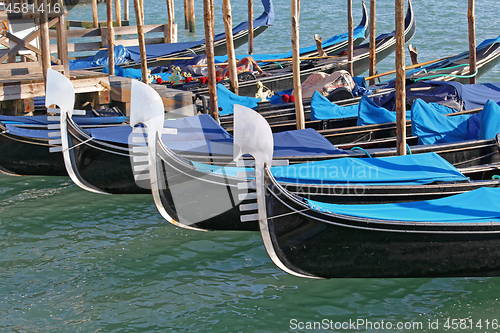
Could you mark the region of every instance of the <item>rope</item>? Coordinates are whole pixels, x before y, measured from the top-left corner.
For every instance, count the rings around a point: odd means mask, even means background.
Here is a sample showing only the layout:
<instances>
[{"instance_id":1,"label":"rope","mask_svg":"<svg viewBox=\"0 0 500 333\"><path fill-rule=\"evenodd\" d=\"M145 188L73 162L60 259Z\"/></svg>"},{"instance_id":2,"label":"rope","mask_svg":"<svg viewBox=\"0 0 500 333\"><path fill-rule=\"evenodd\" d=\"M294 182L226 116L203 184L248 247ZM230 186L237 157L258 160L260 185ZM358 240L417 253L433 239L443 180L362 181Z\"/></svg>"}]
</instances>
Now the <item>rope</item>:
<instances>
[{"instance_id":1,"label":"rope","mask_svg":"<svg viewBox=\"0 0 500 333\"><path fill-rule=\"evenodd\" d=\"M479 157L464 161L460 162L454 164L454 166L456 166L473 161L490 156L496 154L498 154L499 153L495 151L495 152L490 153L485 155L483 155Z\"/></svg>"},{"instance_id":2,"label":"rope","mask_svg":"<svg viewBox=\"0 0 500 333\"><path fill-rule=\"evenodd\" d=\"M364 148L358 147L352 147L351 149L352 151L357 150L361 150L367 154L369 158L373 158L372 157Z\"/></svg>"},{"instance_id":3,"label":"rope","mask_svg":"<svg viewBox=\"0 0 500 333\"><path fill-rule=\"evenodd\" d=\"M446 76L444 77L464 78L470 78L475 76L479 73L477 69L476 70L473 74L467 75L463 75L443 74L437 74L415 79L412 81L416 82L429 79L431 78L440 77ZM450 67L440 68L428 71L430 72L441 71L441 70L456 69L454 68L469 66L465 64L461 64L463 65L459 65Z\"/></svg>"},{"instance_id":4,"label":"rope","mask_svg":"<svg viewBox=\"0 0 500 333\"><path fill-rule=\"evenodd\" d=\"M410 156L411 155L412 155L411 149L409 145L408 144L407 142L406 145L406 146Z\"/></svg>"},{"instance_id":5,"label":"rope","mask_svg":"<svg viewBox=\"0 0 500 333\"><path fill-rule=\"evenodd\" d=\"M283 68L283 66L278 62L271 62L277 64L282 70Z\"/></svg>"},{"instance_id":6,"label":"rope","mask_svg":"<svg viewBox=\"0 0 500 333\"><path fill-rule=\"evenodd\" d=\"M306 208L306 209L294 211L278 215L272 216L273 217L269 217L266 219L271 219L283 217L285 216L294 214L304 212L312 209L310 208Z\"/></svg>"},{"instance_id":7,"label":"rope","mask_svg":"<svg viewBox=\"0 0 500 333\"><path fill-rule=\"evenodd\" d=\"M71 150L77 147L90 141L94 139L92 136L91 138L90 138L75 145L63 151L64 152L70 151Z\"/></svg>"}]
</instances>

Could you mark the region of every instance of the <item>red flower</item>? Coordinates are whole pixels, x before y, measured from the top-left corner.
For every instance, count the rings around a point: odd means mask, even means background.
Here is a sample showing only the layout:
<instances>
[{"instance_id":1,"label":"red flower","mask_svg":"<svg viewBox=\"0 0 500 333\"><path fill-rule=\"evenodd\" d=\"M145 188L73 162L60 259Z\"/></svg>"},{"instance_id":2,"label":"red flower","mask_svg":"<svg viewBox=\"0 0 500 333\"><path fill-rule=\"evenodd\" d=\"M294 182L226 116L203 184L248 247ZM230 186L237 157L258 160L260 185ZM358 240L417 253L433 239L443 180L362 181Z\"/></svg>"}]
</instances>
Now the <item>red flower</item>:
<instances>
[{"instance_id":1,"label":"red flower","mask_svg":"<svg viewBox=\"0 0 500 333\"><path fill-rule=\"evenodd\" d=\"M295 102L295 97L292 95L291 94L289 102L291 103Z\"/></svg>"},{"instance_id":2,"label":"red flower","mask_svg":"<svg viewBox=\"0 0 500 333\"><path fill-rule=\"evenodd\" d=\"M156 83L158 84L162 84L163 82L162 78L161 77L157 77L156 79Z\"/></svg>"},{"instance_id":3,"label":"red flower","mask_svg":"<svg viewBox=\"0 0 500 333\"><path fill-rule=\"evenodd\" d=\"M281 100L285 103L288 103L290 99L290 96L286 94L284 94L281 96Z\"/></svg>"},{"instance_id":4,"label":"red flower","mask_svg":"<svg viewBox=\"0 0 500 333\"><path fill-rule=\"evenodd\" d=\"M187 83L191 82L192 78L193 77L185 77L185 82Z\"/></svg>"},{"instance_id":5,"label":"red flower","mask_svg":"<svg viewBox=\"0 0 500 333\"><path fill-rule=\"evenodd\" d=\"M201 77L200 79L200 83L204 84L208 82L208 78L206 77Z\"/></svg>"},{"instance_id":6,"label":"red flower","mask_svg":"<svg viewBox=\"0 0 500 333\"><path fill-rule=\"evenodd\" d=\"M223 79L220 77L216 77L216 81L219 82Z\"/></svg>"}]
</instances>

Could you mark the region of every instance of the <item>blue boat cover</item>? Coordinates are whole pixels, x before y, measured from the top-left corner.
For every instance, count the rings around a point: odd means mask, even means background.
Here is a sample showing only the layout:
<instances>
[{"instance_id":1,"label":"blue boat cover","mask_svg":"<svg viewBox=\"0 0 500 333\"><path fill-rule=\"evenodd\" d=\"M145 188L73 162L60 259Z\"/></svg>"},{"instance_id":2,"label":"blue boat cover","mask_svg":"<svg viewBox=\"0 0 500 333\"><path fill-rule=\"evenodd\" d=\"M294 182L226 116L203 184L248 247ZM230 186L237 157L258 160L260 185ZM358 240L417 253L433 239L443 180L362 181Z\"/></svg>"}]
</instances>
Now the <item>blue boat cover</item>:
<instances>
[{"instance_id":1,"label":"blue boat cover","mask_svg":"<svg viewBox=\"0 0 500 333\"><path fill-rule=\"evenodd\" d=\"M375 104L369 97L363 96L359 104L358 117L357 122L357 126L362 126L366 125L388 123L396 121L396 112L388 110ZM406 113L406 118L409 119L412 113L408 111Z\"/></svg>"},{"instance_id":2,"label":"blue boat cover","mask_svg":"<svg viewBox=\"0 0 500 333\"><path fill-rule=\"evenodd\" d=\"M481 116L480 121L480 128L478 137L480 140L487 139L494 139L496 135L500 132L500 106L492 100L488 100L483 109L480 113Z\"/></svg>"},{"instance_id":3,"label":"blue boat cover","mask_svg":"<svg viewBox=\"0 0 500 333\"><path fill-rule=\"evenodd\" d=\"M377 158L344 158L312 162L272 168L272 173L278 181L292 183L322 184L385 185L405 185L427 184L438 182L466 181L470 179L461 173L455 167L435 153L430 153Z\"/></svg>"},{"instance_id":4,"label":"blue boat cover","mask_svg":"<svg viewBox=\"0 0 500 333\"><path fill-rule=\"evenodd\" d=\"M463 84L452 81L448 82L434 81L422 81L406 86L406 93L407 102L412 103L417 99L421 99L428 103L436 103L450 107L458 111L469 110L483 107L486 102L490 99L496 102L500 102L500 82L493 83L473 84ZM376 104L384 107L389 110L395 110L395 92L390 92L392 93L376 96L372 98ZM387 87L394 87L394 83Z\"/></svg>"},{"instance_id":5,"label":"blue boat cover","mask_svg":"<svg viewBox=\"0 0 500 333\"><path fill-rule=\"evenodd\" d=\"M69 69L74 70L95 67L108 66L108 52L107 48L97 52L95 55L87 57L87 58L71 60L69 62ZM115 64L119 65L127 62L132 60L129 52L126 47L117 44L114 48L114 54Z\"/></svg>"},{"instance_id":6,"label":"blue boat cover","mask_svg":"<svg viewBox=\"0 0 500 333\"><path fill-rule=\"evenodd\" d=\"M331 102L319 92L315 91L311 99L311 120L320 120L335 119L353 117L357 117L359 108L358 104L347 106L340 106L336 104Z\"/></svg>"},{"instance_id":7,"label":"blue boat cover","mask_svg":"<svg viewBox=\"0 0 500 333\"><path fill-rule=\"evenodd\" d=\"M472 191L434 200L409 202L402 203L359 205L361 204L350 205L328 204L310 200L306 200L310 208L314 210L329 213L333 213L362 218L408 222L462 223L481 223L500 222L500 202L498 198L500 195L500 188L490 188L484 187Z\"/></svg>"},{"instance_id":8,"label":"blue boat cover","mask_svg":"<svg viewBox=\"0 0 500 333\"><path fill-rule=\"evenodd\" d=\"M116 117L103 117L81 116L74 116L73 118L76 123L80 125L91 125L114 124L118 124L130 121L129 120L129 117L122 116ZM46 125L50 123L54 123L54 121L48 121L46 116L10 116L0 115L0 122L3 122L5 124L16 124L20 125L24 124L29 125Z\"/></svg>"},{"instance_id":9,"label":"blue boat cover","mask_svg":"<svg viewBox=\"0 0 500 333\"><path fill-rule=\"evenodd\" d=\"M178 135L163 135L162 140L169 148L177 152L187 154L204 154L230 156L233 154L233 137L226 131L209 115L198 115L200 116L187 117L174 120L166 120L163 127L173 128L177 128ZM273 134L275 149L275 156L306 156L344 153L344 151L336 148L326 139L320 134L312 129L304 129ZM126 144L128 143L128 138L131 132L131 128L127 126L117 128L105 128L89 129L88 131L94 138L102 141L115 142Z\"/></svg>"},{"instance_id":10,"label":"blue boat cover","mask_svg":"<svg viewBox=\"0 0 500 333\"><path fill-rule=\"evenodd\" d=\"M332 185L416 185L429 184L437 182L455 182L466 181L470 180L449 163L438 155L434 153L425 153L426 154L396 156L380 158L344 158L312 162L271 168L271 172L277 181L282 183L305 184ZM223 167L191 162L199 171L216 173L236 177L238 171L253 170L249 168Z\"/></svg>"},{"instance_id":11,"label":"blue boat cover","mask_svg":"<svg viewBox=\"0 0 500 333\"><path fill-rule=\"evenodd\" d=\"M448 113L448 108L432 103L428 104L421 100L417 100L413 103L411 112L412 126L412 135L418 136L418 143L421 144L448 143L466 140L468 136L469 115L444 116L443 114ZM435 106L440 106L440 108Z\"/></svg>"},{"instance_id":12,"label":"blue boat cover","mask_svg":"<svg viewBox=\"0 0 500 333\"><path fill-rule=\"evenodd\" d=\"M6 130L9 134L18 136L23 137L33 138L44 139L51 139L48 135L49 131L47 130L42 130L26 128L21 128L17 126L9 124L5 125Z\"/></svg>"},{"instance_id":13,"label":"blue boat cover","mask_svg":"<svg viewBox=\"0 0 500 333\"><path fill-rule=\"evenodd\" d=\"M207 140L217 140L232 139L232 136L226 131L210 116L205 114L197 116L180 118L175 120L165 120L164 127L177 129L177 135L163 135L161 139L165 142L177 142ZM124 144L128 144L128 139L131 132L130 126L123 126L115 128L98 128L86 129L95 139L103 141L115 142Z\"/></svg>"},{"instance_id":14,"label":"blue boat cover","mask_svg":"<svg viewBox=\"0 0 500 333\"><path fill-rule=\"evenodd\" d=\"M205 44L205 39L187 42L154 44L146 45L146 54L147 58L155 58L164 56L181 51L193 48ZM84 59L74 60L70 60L70 70L95 67L108 66L107 48L98 52L93 56ZM136 63L140 63L140 53L139 46L124 47L122 46L115 46L115 64L118 65L132 60ZM253 27L255 28L266 25L273 25L274 21L274 10L271 0L262 0L264 11L261 16L254 20ZM244 22L233 28L233 35L248 29L248 22ZM214 36L214 42L225 38L225 32Z\"/></svg>"},{"instance_id":15,"label":"blue boat cover","mask_svg":"<svg viewBox=\"0 0 500 333\"><path fill-rule=\"evenodd\" d=\"M318 132L310 128L306 128L308 129L287 131L273 134L274 142L274 157L295 156L329 155L346 153L345 151L337 148Z\"/></svg>"},{"instance_id":16,"label":"blue boat cover","mask_svg":"<svg viewBox=\"0 0 500 333\"><path fill-rule=\"evenodd\" d=\"M234 104L242 105L252 109L256 108L260 99L252 97L240 96L236 95L223 85L219 83L217 84L217 88L218 106L223 109L219 111L219 115L226 115L233 114L233 108Z\"/></svg>"}]
</instances>

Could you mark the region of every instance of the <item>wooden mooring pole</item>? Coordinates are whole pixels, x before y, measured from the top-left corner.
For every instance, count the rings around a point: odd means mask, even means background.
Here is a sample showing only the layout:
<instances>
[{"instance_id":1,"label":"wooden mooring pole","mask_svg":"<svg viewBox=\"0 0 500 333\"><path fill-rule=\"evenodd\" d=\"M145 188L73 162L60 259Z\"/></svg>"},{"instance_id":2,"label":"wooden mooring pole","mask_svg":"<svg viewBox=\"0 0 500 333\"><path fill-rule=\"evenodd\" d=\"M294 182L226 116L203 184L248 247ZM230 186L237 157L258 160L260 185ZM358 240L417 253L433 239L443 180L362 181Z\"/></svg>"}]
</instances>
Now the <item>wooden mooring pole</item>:
<instances>
[{"instance_id":1,"label":"wooden mooring pole","mask_svg":"<svg viewBox=\"0 0 500 333\"><path fill-rule=\"evenodd\" d=\"M469 70L470 68L469 75L474 75L469 78L469 84L476 84L476 75L475 75L477 67L476 66L476 52L475 29L475 5L474 0L468 0L468 19L469 41L469 61L470 63Z\"/></svg>"},{"instance_id":2,"label":"wooden mooring pole","mask_svg":"<svg viewBox=\"0 0 500 333\"><path fill-rule=\"evenodd\" d=\"M369 76L371 77L375 76L376 72L376 47L375 43L376 35L376 0L371 0L370 5L370 42L369 40L370 46L370 61ZM369 80L369 84L371 85L375 84L375 78Z\"/></svg>"},{"instance_id":3,"label":"wooden mooring pole","mask_svg":"<svg viewBox=\"0 0 500 333\"><path fill-rule=\"evenodd\" d=\"M188 30L189 28L188 19L189 15L188 4L188 0L184 0L184 10L185 26L185 30Z\"/></svg>"},{"instance_id":4,"label":"wooden mooring pole","mask_svg":"<svg viewBox=\"0 0 500 333\"><path fill-rule=\"evenodd\" d=\"M99 26L98 16L97 5L97 0L92 0L92 5L93 23L95 28L98 28Z\"/></svg>"},{"instance_id":5,"label":"wooden mooring pole","mask_svg":"<svg viewBox=\"0 0 500 333\"><path fill-rule=\"evenodd\" d=\"M217 97L216 84L216 73L215 69L214 48L214 9L213 0L204 0L204 17L205 39L206 53L207 57L208 77L208 83L210 102L209 104L212 117L217 121L219 120L218 101Z\"/></svg>"},{"instance_id":6,"label":"wooden mooring pole","mask_svg":"<svg viewBox=\"0 0 500 333\"><path fill-rule=\"evenodd\" d=\"M51 67L51 63L50 40L49 36L48 17L48 11L49 10L44 10L40 18L40 32L41 40L42 48L41 46L42 56L42 67L45 83L46 81L47 72ZM41 0L41 3L45 9L47 8L47 0Z\"/></svg>"},{"instance_id":7,"label":"wooden mooring pole","mask_svg":"<svg viewBox=\"0 0 500 333\"><path fill-rule=\"evenodd\" d=\"M395 0L395 18L396 50L396 58L395 62L396 72L396 108L397 116L396 123L397 155L406 155L406 102L405 79L406 74L405 69L405 52L404 48L405 44L405 38L404 34L405 26L404 22L405 18L404 11L404 0Z\"/></svg>"},{"instance_id":8,"label":"wooden mooring pole","mask_svg":"<svg viewBox=\"0 0 500 333\"><path fill-rule=\"evenodd\" d=\"M129 0L124 0L124 19L125 21L129 21L130 14L129 13Z\"/></svg>"},{"instance_id":9,"label":"wooden mooring pole","mask_svg":"<svg viewBox=\"0 0 500 333\"><path fill-rule=\"evenodd\" d=\"M348 71L353 77L353 23L352 4L352 0L348 0L347 2L348 24Z\"/></svg>"},{"instance_id":10,"label":"wooden mooring pole","mask_svg":"<svg viewBox=\"0 0 500 333\"><path fill-rule=\"evenodd\" d=\"M167 10L168 16L168 20L167 27L168 30L166 38L166 42L168 43L172 43L173 41L173 23L174 25L173 18L173 1L169 0L166 0Z\"/></svg>"},{"instance_id":11,"label":"wooden mooring pole","mask_svg":"<svg viewBox=\"0 0 500 333\"><path fill-rule=\"evenodd\" d=\"M108 53L108 62L109 74L111 75L115 75L114 58L114 38L113 17L112 18L113 5L112 0L106 0L107 10L107 35L108 43L107 41Z\"/></svg>"},{"instance_id":12,"label":"wooden mooring pole","mask_svg":"<svg viewBox=\"0 0 500 333\"><path fill-rule=\"evenodd\" d=\"M121 0L115 0L115 13L116 25L117 27L121 27Z\"/></svg>"},{"instance_id":13,"label":"wooden mooring pole","mask_svg":"<svg viewBox=\"0 0 500 333\"><path fill-rule=\"evenodd\" d=\"M302 102L302 95L300 65L300 54L299 50L300 46L299 39L299 0L291 0L291 14L292 46L293 70L294 93L296 114L296 123L297 129L304 129L305 125L304 112Z\"/></svg>"},{"instance_id":14,"label":"wooden mooring pole","mask_svg":"<svg viewBox=\"0 0 500 333\"><path fill-rule=\"evenodd\" d=\"M193 33L194 33L196 29L195 26L195 11L194 0L188 0L189 16L188 20L189 22L189 31Z\"/></svg>"},{"instance_id":15,"label":"wooden mooring pole","mask_svg":"<svg viewBox=\"0 0 500 333\"><path fill-rule=\"evenodd\" d=\"M144 25L143 18L144 20L143 13L143 2L139 0L134 0L134 6L136 18L139 44L140 56L141 61L142 81L147 84L148 82L147 64L146 55L145 39L143 25Z\"/></svg>"},{"instance_id":16,"label":"wooden mooring pole","mask_svg":"<svg viewBox=\"0 0 500 333\"><path fill-rule=\"evenodd\" d=\"M238 79L237 74L235 52L233 40L232 25L232 17L230 0L223 0L223 6L222 4L223 13L223 17L225 28L227 51L229 68L230 86L231 91L238 95Z\"/></svg>"},{"instance_id":17,"label":"wooden mooring pole","mask_svg":"<svg viewBox=\"0 0 500 333\"><path fill-rule=\"evenodd\" d=\"M248 54L253 54L254 45L253 42L254 37L253 26L253 0L248 0L248 33L249 31L248 38Z\"/></svg>"}]
</instances>

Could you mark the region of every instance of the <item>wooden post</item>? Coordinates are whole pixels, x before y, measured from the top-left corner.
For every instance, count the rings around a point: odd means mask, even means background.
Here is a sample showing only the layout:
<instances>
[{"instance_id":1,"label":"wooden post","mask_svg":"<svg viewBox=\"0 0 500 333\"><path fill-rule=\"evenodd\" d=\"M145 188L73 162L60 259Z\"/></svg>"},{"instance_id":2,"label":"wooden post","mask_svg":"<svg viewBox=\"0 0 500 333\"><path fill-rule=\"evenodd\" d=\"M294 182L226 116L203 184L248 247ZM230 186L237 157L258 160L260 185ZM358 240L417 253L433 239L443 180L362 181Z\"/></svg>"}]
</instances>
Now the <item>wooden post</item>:
<instances>
[{"instance_id":1,"label":"wooden post","mask_svg":"<svg viewBox=\"0 0 500 333\"><path fill-rule=\"evenodd\" d=\"M114 61L114 38L113 17L112 18L113 5L112 0L106 0L107 10L107 35L108 43L107 41L108 51L108 64L109 72L110 76L115 74ZM100 37L103 38L103 36Z\"/></svg>"},{"instance_id":2,"label":"wooden post","mask_svg":"<svg viewBox=\"0 0 500 333\"><path fill-rule=\"evenodd\" d=\"M125 21L129 21L130 16L129 13L129 0L124 0L124 19Z\"/></svg>"},{"instance_id":3,"label":"wooden post","mask_svg":"<svg viewBox=\"0 0 500 333\"><path fill-rule=\"evenodd\" d=\"M97 4L97 0L92 0L92 9L93 19L94 27L97 28L99 27L98 17Z\"/></svg>"},{"instance_id":4,"label":"wooden post","mask_svg":"<svg viewBox=\"0 0 500 333\"><path fill-rule=\"evenodd\" d=\"M42 48L41 46L42 56L42 68L45 81L46 81L47 70L52 67L51 66L50 40L49 34L48 19L47 0L42 0L41 3L45 9L42 14L40 18L40 29L41 35L40 33Z\"/></svg>"},{"instance_id":5,"label":"wooden post","mask_svg":"<svg viewBox=\"0 0 500 333\"><path fill-rule=\"evenodd\" d=\"M225 28L226 42L227 46L228 62L229 66L230 88L233 93L238 94L238 82L235 53L232 30L232 17L230 0L223 0L223 6L222 4L223 13L223 17Z\"/></svg>"},{"instance_id":6,"label":"wooden post","mask_svg":"<svg viewBox=\"0 0 500 333\"><path fill-rule=\"evenodd\" d=\"M406 74L405 71L405 49L404 51L405 39L404 32L405 28L404 19L405 21L404 8L404 0L395 0L395 9L396 15L395 22L396 30L395 28L396 40L396 59L395 63L396 71L396 108L397 116L396 123L397 155L406 155L406 102L405 79Z\"/></svg>"},{"instance_id":7,"label":"wooden post","mask_svg":"<svg viewBox=\"0 0 500 333\"><path fill-rule=\"evenodd\" d=\"M352 0L347 0L348 26L348 71L353 77L353 33L353 23L352 4Z\"/></svg>"},{"instance_id":8,"label":"wooden post","mask_svg":"<svg viewBox=\"0 0 500 333\"><path fill-rule=\"evenodd\" d=\"M172 12L173 12L172 8L172 4L170 0L166 0L167 10L168 15L168 19L167 26L168 26L167 30L168 30L166 38L166 42L168 43L172 43L173 33L173 32Z\"/></svg>"},{"instance_id":9,"label":"wooden post","mask_svg":"<svg viewBox=\"0 0 500 333\"><path fill-rule=\"evenodd\" d=\"M189 28L188 18L189 16L189 12L188 5L189 7L188 0L184 0L184 9L185 25L185 30L188 30Z\"/></svg>"},{"instance_id":10,"label":"wooden post","mask_svg":"<svg viewBox=\"0 0 500 333\"><path fill-rule=\"evenodd\" d=\"M216 74L215 70L214 47L214 11L213 0L204 0L204 17L205 37L206 53L207 57L208 77L208 83L210 102L209 104L212 117L217 121L219 120L218 102L217 98L216 85Z\"/></svg>"},{"instance_id":11,"label":"wooden post","mask_svg":"<svg viewBox=\"0 0 500 333\"><path fill-rule=\"evenodd\" d=\"M292 44L293 72L294 92L295 101L296 117L296 123L297 129L305 129L305 123L303 107L302 102L302 94L300 74L300 54L299 50L300 46L299 39L299 8L298 0L291 0L291 12Z\"/></svg>"},{"instance_id":12,"label":"wooden post","mask_svg":"<svg viewBox=\"0 0 500 333\"><path fill-rule=\"evenodd\" d=\"M64 70L63 71L64 75L70 75L69 66L68 48L67 41L66 15L62 14L59 18L59 21L57 25L57 39L58 53L58 57L62 62ZM58 0L61 9L63 7L62 0Z\"/></svg>"},{"instance_id":13,"label":"wooden post","mask_svg":"<svg viewBox=\"0 0 500 333\"><path fill-rule=\"evenodd\" d=\"M139 4L140 14L142 25L144 25L144 0L139 0Z\"/></svg>"},{"instance_id":14,"label":"wooden post","mask_svg":"<svg viewBox=\"0 0 500 333\"><path fill-rule=\"evenodd\" d=\"M374 76L376 72L376 47L375 43L376 35L376 0L371 0L370 5L370 60L369 77ZM370 79L368 84L372 85L375 84L375 79Z\"/></svg>"},{"instance_id":15,"label":"wooden post","mask_svg":"<svg viewBox=\"0 0 500 333\"><path fill-rule=\"evenodd\" d=\"M140 55L141 63L142 79L143 83L149 84L148 83L147 63L146 56L145 39L144 35L143 22L143 13L140 0L134 0L134 7L136 16L137 28L139 43Z\"/></svg>"},{"instance_id":16,"label":"wooden post","mask_svg":"<svg viewBox=\"0 0 500 333\"><path fill-rule=\"evenodd\" d=\"M475 5L474 0L468 0L468 17L469 39L469 54L470 69L469 74L472 75L476 72L476 52L475 29ZM475 75L469 79L469 84L476 84L476 77Z\"/></svg>"},{"instance_id":17,"label":"wooden post","mask_svg":"<svg viewBox=\"0 0 500 333\"><path fill-rule=\"evenodd\" d=\"M248 32L249 30L248 37L248 54L253 54L253 50L254 46L253 41L254 37L253 26L253 0L248 0Z\"/></svg>"},{"instance_id":18,"label":"wooden post","mask_svg":"<svg viewBox=\"0 0 500 333\"><path fill-rule=\"evenodd\" d=\"M191 32L195 32L195 11L194 0L188 0L189 7L188 5L189 11L189 31Z\"/></svg>"},{"instance_id":19,"label":"wooden post","mask_svg":"<svg viewBox=\"0 0 500 333\"><path fill-rule=\"evenodd\" d=\"M121 1L119 0L115 0L115 15L116 23L117 27L121 27Z\"/></svg>"}]
</instances>

